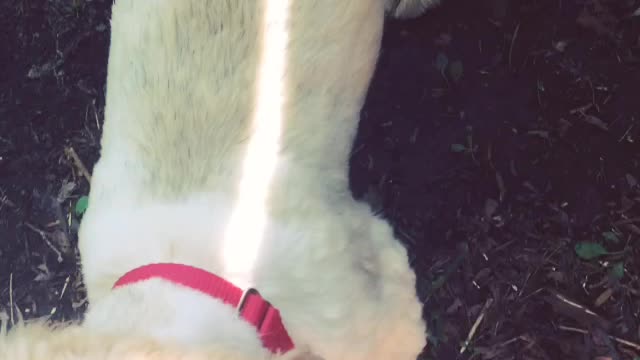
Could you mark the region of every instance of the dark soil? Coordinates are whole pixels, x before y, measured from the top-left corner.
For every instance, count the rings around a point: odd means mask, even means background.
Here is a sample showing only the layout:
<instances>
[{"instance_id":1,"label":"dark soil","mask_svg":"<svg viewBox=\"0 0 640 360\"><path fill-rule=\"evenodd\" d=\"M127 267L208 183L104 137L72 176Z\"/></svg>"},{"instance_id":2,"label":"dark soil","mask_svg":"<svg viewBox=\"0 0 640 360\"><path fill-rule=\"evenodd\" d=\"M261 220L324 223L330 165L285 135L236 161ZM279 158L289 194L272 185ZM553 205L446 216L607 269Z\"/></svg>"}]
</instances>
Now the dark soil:
<instances>
[{"instance_id":1,"label":"dark soil","mask_svg":"<svg viewBox=\"0 0 640 360\"><path fill-rule=\"evenodd\" d=\"M413 21L389 21L379 64L362 117L351 163L352 190L356 198L363 198L395 225L398 237L408 245L430 328L430 343L425 359L639 359L640 351L640 83L640 0L447 0L441 8ZM3 0L0 4L0 260L0 313L12 318L51 317L54 321L80 319L86 306L75 243L79 215L74 212L77 199L88 192L88 183L71 151L90 171L98 156L108 49L110 0Z\"/></svg>"}]
</instances>

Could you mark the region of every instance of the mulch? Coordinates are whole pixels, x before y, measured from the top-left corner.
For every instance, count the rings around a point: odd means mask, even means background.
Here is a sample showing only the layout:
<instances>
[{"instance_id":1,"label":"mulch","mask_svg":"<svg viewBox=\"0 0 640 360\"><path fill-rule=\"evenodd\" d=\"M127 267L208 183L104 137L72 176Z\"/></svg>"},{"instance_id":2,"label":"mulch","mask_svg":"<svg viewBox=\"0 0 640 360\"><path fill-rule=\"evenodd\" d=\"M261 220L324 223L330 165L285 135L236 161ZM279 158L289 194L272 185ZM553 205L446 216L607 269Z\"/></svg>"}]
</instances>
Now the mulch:
<instances>
[{"instance_id":1,"label":"mulch","mask_svg":"<svg viewBox=\"0 0 640 360\"><path fill-rule=\"evenodd\" d=\"M640 105L640 0L446 0L443 6L416 20L387 22L379 64L364 108L350 166L352 192L393 223L398 238L407 245L429 326L429 343L423 359L640 359ZM90 172L98 156L102 120L109 36L109 0L7 0L0 3L0 177L0 317L51 318L53 322L81 319L87 303L78 266L77 229L81 216L75 206L90 189L82 165Z\"/></svg>"}]
</instances>

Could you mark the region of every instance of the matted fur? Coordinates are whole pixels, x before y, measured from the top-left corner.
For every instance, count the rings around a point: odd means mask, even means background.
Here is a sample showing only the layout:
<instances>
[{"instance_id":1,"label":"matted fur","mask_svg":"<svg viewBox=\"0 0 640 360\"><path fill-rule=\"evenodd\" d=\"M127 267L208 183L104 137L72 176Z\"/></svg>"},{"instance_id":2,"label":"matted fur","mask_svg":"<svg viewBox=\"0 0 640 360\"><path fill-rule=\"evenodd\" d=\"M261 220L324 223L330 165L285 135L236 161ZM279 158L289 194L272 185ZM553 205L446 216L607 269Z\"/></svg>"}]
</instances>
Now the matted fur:
<instances>
[{"instance_id":1,"label":"matted fur","mask_svg":"<svg viewBox=\"0 0 640 360\"><path fill-rule=\"evenodd\" d=\"M41 359L187 359L272 359L262 346L255 330L238 316L234 309L205 295L156 279L112 290L117 278L135 267L158 262L176 262L203 268L233 281L251 285L279 309L296 350L279 359L414 360L426 343L425 327L415 289L415 277L408 264L406 250L394 237L387 222L373 215L366 204L353 201L348 186L348 160L361 109L378 56L385 10L404 17L419 14L431 0L291 0L285 17L266 25L265 12L272 3L285 4L290 0L116 0L113 9L102 153L93 173L89 204L79 233L82 269L90 304L84 323L55 329L40 325L20 326L0 339L0 358L20 360ZM249 144L261 134L252 119L266 115L258 104L278 85L282 88L281 109L267 121L282 121L272 178L260 179L268 185L260 241L245 252L254 254L249 268L230 267L235 260L225 255L229 245L244 243L247 238L228 238L228 224L239 202L238 186L243 180ZM264 93L259 92L267 38L279 25L287 40L275 52L283 56L284 70ZM243 218L241 227L256 227L253 218Z\"/></svg>"}]
</instances>

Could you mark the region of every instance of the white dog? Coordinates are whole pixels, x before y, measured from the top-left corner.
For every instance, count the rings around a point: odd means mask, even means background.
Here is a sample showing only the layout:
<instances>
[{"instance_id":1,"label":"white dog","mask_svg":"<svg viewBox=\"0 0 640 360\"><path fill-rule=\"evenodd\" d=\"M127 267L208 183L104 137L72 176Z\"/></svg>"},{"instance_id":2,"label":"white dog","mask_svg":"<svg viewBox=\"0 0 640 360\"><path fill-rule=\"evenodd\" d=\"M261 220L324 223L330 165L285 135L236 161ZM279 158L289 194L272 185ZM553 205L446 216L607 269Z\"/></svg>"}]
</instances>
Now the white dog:
<instances>
[{"instance_id":1,"label":"white dog","mask_svg":"<svg viewBox=\"0 0 640 360\"><path fill-rule=\"evenodd\" d=\"M18 327L0 337L0 359L201 359L216 360L247 359L414 360L426 344L426 331L415 289L415 277L408 264L406 250L394 237L389 224L371 214L367 205L352 200L348 185L348 160L361 109L378 56L385 10L398 17L417 16L436 0L117 0L113 7L102 154L94 170L89 203L79 234L82 268L90 305L83 324L52 327L35 324Z\"/></svg>"}]
</instances>

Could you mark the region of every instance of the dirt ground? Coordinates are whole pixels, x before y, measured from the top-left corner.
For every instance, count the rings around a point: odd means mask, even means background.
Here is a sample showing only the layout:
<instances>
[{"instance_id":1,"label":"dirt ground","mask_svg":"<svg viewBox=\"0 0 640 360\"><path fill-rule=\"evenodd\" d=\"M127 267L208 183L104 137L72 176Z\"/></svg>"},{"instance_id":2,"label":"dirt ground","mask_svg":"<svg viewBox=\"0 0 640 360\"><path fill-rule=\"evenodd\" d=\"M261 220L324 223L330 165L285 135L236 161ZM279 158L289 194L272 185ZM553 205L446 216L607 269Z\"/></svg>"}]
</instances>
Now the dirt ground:
<instances>
[{"instance_id":1,"label":"dirt ground","mask_svg":"<svg viewBox=\"0 0 640 360\"><path fill-rule=\"evenodd\" d=\"M365 199L394 225L398 238L408 245L430 329L425 359L640 359L640 0L446 0L444 6L416 20L388 22L379 64L365 107L350 166L354 197ZM9 319L50 317L55 321L81 318L86 305L77 252L78 200L88 193L88 176L98 156L109 38L109 0L3 0L0 4L0 300L0 313Z\"/></svg>"}]
</instances>

